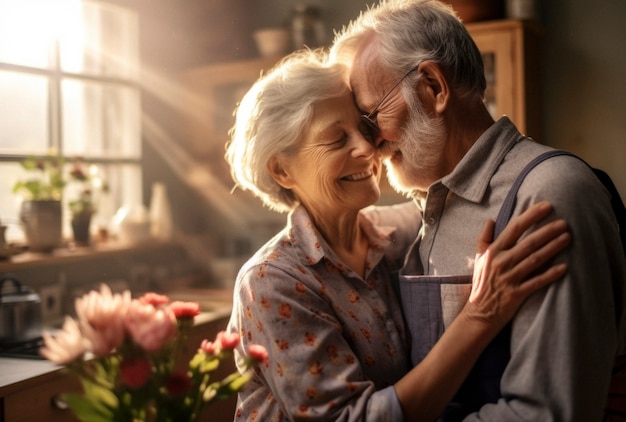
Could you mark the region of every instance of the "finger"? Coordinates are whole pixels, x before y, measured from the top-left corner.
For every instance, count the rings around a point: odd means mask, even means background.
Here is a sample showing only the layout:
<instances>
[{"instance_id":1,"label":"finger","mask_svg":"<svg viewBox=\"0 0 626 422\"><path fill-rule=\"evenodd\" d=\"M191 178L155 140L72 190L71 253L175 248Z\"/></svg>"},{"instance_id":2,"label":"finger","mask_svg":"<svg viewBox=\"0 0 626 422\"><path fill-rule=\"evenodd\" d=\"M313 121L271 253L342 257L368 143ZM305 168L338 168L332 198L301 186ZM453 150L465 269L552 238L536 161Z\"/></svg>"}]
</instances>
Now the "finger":
<instances>
[{"instance_id":1,"label":"finger","mask_svg":"<svg viewBox=\"0 0 626 422\"><path fill-rule=\"evenodd\" d=\"M541 201L531 206L521 214L511 219L505 228L495 241L492 244L492 248L501 249L509 249L515 244L522 235L525 232L534 224L540 221L544 218L551 212L552 208L551 204L547 201Z\"/></svg>"},{"instance_id":2,"label":"finger","mask_svg":"<svg viewBox=\"0 0 626 422\"><path fill-rule=\"evenodd\" d=\"M556 220L540 227L530 233L508 251L502 254L509 253L504 258L509 260L511 266L525 259L551 242L559 238L562 234L567 233L567 223L563 220ZM550 256L545 257L550 259Z\"/></svg>"},{"instance_id":3,"label":"finger","mask_svg":"<svg viewBox=\"0 0 626 422\"><path fill-rule=\"evenodd\" d=\"M493 234L495 223L493 220L487 220L482 231L479 236L477 240L477 254L483 254L491 244L493 240Z\"/></svg>"},{"instance_id":4,"label":"finger","mask_svg":"<svg viewBox=\"0 0 626 422\"><path fill-rule=\"evenodd\" d=\"M525 298L532 293L546 286L551 284L560 279L564 276L567 270L567 264L561 263L550 267L543 272L529 279L520 285L517 292L521 295L521 298Z\"/></svg>"},{"instance_id":5,"label":"finger","mask_svg":"<svg viewBox=\"0 0 626 422\"><path fill-rule=\"evenodd\" d=\"M522 280L533 272L539 269L563 250L570 244L571 238L570 234L566 232L551 240L540 248L524 257L521 261L516 264L510 269L509 274L512 279L517 279Z\"/></svg>"}]
</instances>

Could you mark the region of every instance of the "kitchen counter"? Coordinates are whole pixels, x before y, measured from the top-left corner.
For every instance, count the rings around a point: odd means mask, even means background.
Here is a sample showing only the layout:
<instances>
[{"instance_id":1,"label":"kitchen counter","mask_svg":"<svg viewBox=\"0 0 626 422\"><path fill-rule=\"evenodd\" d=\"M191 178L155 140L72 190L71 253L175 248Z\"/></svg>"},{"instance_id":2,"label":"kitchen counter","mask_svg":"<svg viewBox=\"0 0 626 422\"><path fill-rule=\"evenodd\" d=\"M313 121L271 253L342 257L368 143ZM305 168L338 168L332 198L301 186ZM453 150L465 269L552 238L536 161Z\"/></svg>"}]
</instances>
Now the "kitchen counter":
<instances>
[{"instance_id":1,"label":"kitchen counter","mask_svg":"<svg viewBox=\"0 0 626 422\"><path fill-rule=\"evenodd\" d=\"M0 358L0 397L6 396L14 391L28 388L31 383L37 383L39 377L55 372L62 371L64 367L56 365L46 360L31 359L23 358ZM207 309L194 318L194 326L206 324L220 320L226 320L230 314L231 310L231 304L226 304L224 300L209 299L203 300L204 295L200 296L196 296L196 301L201 304L201 309ZM183 295L172 294L172 300L187 300L180 297L187 297ZM209 309L207 303L211 305Z\"/></svg>"}]
</instances>

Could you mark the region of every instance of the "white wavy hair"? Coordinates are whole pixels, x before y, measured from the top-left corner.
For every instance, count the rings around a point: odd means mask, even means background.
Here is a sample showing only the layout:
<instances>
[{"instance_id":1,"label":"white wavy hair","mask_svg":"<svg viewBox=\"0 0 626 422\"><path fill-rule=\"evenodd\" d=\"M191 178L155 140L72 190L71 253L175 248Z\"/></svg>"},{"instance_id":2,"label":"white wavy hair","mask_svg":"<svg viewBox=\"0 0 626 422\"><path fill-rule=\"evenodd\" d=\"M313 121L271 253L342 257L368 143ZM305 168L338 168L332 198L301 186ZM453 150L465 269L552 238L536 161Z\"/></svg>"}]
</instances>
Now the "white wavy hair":
<instances>
[{"instance_id":1,"label":"white wavy hair","mask_svg":"<svg viewBox=\"0 0 626 422\"><path fill-rule=\"evenodd\" d=\"M288 56L258 80L244 96L237 109L235 124L230 133L231 137L227 145L225 157L230 167L231 175L237 188L251 192L269 208L279 212L288 212L299 203L293 192L277 184L268 169L271 158L282 154L288 155L297 150L312 119L315 104L321 101L337 97L345 93L347 88L346 69L342 64L328 62L328 55L321 50L302 50Z\"/></svg>"}]
</instances>

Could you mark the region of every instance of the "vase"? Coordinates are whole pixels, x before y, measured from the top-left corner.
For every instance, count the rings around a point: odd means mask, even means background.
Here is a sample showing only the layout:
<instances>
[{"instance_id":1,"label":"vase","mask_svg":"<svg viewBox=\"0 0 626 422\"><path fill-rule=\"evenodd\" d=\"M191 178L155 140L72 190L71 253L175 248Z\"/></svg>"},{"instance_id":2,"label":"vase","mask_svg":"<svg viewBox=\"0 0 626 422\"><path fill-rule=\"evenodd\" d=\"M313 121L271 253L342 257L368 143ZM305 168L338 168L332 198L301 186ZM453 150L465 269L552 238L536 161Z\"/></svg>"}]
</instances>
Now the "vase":
<instances>
[{"instance_id":1,"label":"vase","mask_svg":"<svg viewBox=\"0 0 626 422\"><path fill-rule=\"evenodd\" d=\"M149 211L151 236L156 239L165 240L171 239L173 230L171 209L167 193L166 186L162 183L157 182L152 185L152 194Z\"/></svg>"},{"instance_id":2,"label":"vase","mask_svg":"<svg viewBox=\"0 0 626 422\"><path fill-rule=\"evenodd\" d=\"M72 226L74 243L78 246L86 246L90 244L90 228L93 211L89 210L85 210L72 215L71 226Z\"/></svg>"},{"instance_id":3,"label":"vase","mask_svg":"<svg viewBox=\"0 0 626 422\"><path fill-rule=\"evenodd\" d=\"M62 220L61 201L55 200L27 200L22 202L20 212L20 221L22 225L27 242L29 250L35 252L44 252L48 253L60 245L62 237Z\"/></svg>"}]
</instances>

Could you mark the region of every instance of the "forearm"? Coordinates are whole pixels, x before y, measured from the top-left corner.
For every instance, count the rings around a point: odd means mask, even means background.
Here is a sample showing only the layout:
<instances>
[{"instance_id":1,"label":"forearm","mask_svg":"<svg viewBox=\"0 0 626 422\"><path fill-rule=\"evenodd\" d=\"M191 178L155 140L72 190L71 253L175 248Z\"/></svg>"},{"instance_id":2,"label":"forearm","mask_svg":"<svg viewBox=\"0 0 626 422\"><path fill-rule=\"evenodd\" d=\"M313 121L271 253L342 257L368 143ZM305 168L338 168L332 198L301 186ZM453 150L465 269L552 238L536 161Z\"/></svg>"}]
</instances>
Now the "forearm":
<instances>
[{"instance_id":1,"label":"forearm","mask_svg":"<svg viewBox=\"0 0 626 422\"><path fill-rule=\"evenodd\" d=\"M501 327L487 324L475 318L469 318L464 309L452 323L426 357L405 376L395 384L395 389L404 413L404 420L409 421L431 421L436 419L453 397L471 370L483 350L495 336Z\"/></svg>"}]
</instances>

